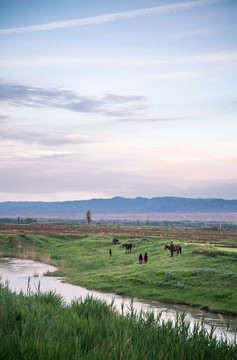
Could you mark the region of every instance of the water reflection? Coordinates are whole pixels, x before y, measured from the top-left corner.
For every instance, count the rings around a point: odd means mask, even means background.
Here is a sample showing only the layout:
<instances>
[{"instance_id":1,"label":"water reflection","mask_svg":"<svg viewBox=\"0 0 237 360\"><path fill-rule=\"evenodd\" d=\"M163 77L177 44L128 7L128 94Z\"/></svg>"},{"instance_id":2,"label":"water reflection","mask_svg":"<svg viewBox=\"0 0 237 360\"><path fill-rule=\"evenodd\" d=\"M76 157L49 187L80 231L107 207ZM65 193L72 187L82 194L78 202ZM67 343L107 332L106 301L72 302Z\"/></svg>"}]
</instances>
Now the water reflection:
<instances>
[{"instance_id":1,"label":"water reflection","mask_svg":"<svg viewBox=\"0 0 237 360\"><path fill-rule=\"evenodd\" d=\"M29 260L10 258L0 258L0 274L2 283L8 282L10 289L18 293L21 291L26 294L29 286L32 292L36 291L40 288L40 292L47 292L52 291L62 296L65 302L69 304L72 300L81 298L84 299L89 295L97 299L105 300L109 305L113 300L115 306L119 312L122 312L122 305L124 309L124 313L128 312L131 306L131 298L119 296L114 294L88 290L85 288L62 282L62 278L44 276L48 271L52 272L57 269L53 266ZM229 342L234 342L237 334L237 317L225 316L202 311L197 309L178 305L169 305L153 301L140 301L134 298L133 307L138 313L142 310L146 312L152 310L156 315L161 313L161 320L165 321L170 320L174 322L176 318L176 313L186 312L186 320L189 321L192 329L195 322L201 322L205 315L204 322L205 326L209 332L212 324L216 327L215 334L218 338L222 337L227 338ZM226 323L229 322L229 329L226 331Z\"/></svg>"}]
</instances>

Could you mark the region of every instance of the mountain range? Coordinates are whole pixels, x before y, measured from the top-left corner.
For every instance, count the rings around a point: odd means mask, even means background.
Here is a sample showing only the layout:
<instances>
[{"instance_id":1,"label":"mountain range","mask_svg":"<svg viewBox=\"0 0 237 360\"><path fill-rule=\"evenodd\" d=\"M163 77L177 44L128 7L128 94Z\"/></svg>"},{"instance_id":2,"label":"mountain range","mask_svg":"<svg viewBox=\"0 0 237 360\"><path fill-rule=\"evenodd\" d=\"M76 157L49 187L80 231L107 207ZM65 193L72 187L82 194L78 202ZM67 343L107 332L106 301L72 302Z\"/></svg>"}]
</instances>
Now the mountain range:
<instances>
[{"instance_id":1,"label":"mountain range","mask_svg":"<svg viewBox=\"0 0 237 360\"><path fill-rule=\"evenodd\" d=\"M142 197L132 198L114 197L110 199L101 199L81 200L58 202L4 202L0 203L0 217L21 216L36 216L40 217L51 216L70 216L81 215L85 216L86 211L89 210L94 214L124 214L169 213L237 213L237 200L228 200L213 198L199 198L195 199L191 198L173 197L155 197L150 199Z\"/></svg>"}]
</instances>

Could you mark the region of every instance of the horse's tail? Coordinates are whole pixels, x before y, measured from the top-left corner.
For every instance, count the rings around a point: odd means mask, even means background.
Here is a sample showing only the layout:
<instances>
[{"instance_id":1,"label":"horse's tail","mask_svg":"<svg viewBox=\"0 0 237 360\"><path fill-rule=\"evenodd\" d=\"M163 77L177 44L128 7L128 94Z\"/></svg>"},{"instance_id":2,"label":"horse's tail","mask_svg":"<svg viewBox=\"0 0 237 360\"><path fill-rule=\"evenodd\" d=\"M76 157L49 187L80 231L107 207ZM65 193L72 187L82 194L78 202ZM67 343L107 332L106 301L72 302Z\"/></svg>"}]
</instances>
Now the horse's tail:
<instances>
[{"instance_id":1,"label":"horse's tail","mask_svg":"<svg viewBox=\"0 0 237 360\"><path fill-rule=\"evenodd\" d=\"M180 245L180 254L182 254L182 250Z\"/></svg>"}]
</instances>

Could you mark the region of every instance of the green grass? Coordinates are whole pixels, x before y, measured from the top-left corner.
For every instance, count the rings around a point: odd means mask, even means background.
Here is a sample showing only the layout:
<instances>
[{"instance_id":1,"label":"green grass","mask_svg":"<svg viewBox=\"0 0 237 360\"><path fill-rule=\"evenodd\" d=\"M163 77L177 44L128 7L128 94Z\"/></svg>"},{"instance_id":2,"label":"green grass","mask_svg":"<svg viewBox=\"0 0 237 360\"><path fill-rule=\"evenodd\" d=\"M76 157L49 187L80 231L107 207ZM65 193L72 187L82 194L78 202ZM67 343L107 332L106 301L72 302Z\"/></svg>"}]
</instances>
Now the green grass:
<instances>
[{"instance_id":1,"label":"green grass","mask_svg":"<svg viewBox=\"0 0 237 360\"><path fill-rule=\"evenodd\" d=\"M159 323L159 318L155 318L153 314L136 314L131 306L130 313L123 316L113 311L113 304L109 306L102 302L88 298L82 302L74 302L69 306L65 306L60 297L52 293L43 295L39 292L33 295L28 296L21 294L17 295L4 286L0 285L0 358L7 360L79 360L83 359L114 360L177 360L224 360L231 360L236 358L237 350L237 344L228 344L226 340L217 341L212 332L208 334L204 328L196 325L192 331L184 320L184 315L177 316L176 324L173 326L171 322Z\"/></svg>"},{"instance_id":2,"label":"green grass","mask_svg":"<svg viewBox=\"0 0 237 360\"><path fill-rule=\"evenodd\" d=\"M47 258L59 268L56 275L65 276L68 282L86 287L90 289L112 292L122 295L129 295L135 298L156 300L174 303L179 303L202 307L222 313L231 313L237 315L237 266L236 249L219 249L210 244L191 244L189 239L173 239L174 243L182 245L182 255L171 257L169 252L164 250L164 245L170 243L162 238L148 237L138 237L116 236L121 242L128 242L133 244L132 254L126 252L120 245L112 245L112 236L102 235L81 235L29 236L25 235L14 235L15 241L9 241L10 235L0 235L0 251L2 255L13 256L27 256L33 257L37 260L43 260ZM211 253L223 252L228 256L211 257L202 255L194 255L192 250L200 250ZM145 253L147 250L149 256L147 264L138 265L138 256L140 252ZM25 247L17 250L16 243L20 243ZM108 256L110 247L112 251L112 257Z\"/></svg>"}]
</instances>

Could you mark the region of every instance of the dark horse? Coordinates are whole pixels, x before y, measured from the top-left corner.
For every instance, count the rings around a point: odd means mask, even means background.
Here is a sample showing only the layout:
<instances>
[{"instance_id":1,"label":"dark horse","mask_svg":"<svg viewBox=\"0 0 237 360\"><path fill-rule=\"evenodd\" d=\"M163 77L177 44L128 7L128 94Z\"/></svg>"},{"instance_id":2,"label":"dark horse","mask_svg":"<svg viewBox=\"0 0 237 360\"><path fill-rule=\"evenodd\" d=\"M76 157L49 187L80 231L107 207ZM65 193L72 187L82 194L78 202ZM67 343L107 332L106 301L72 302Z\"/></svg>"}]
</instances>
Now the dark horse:
<instances>
[{"instance_id":1,"label":"dark horse","mask_svg":"<svg viewBox=\"0 0 237 360\"><path fill-rule=\"evenodd\" d=\"M121 246L126 248L126 253L129 252L131 253L132 248L132 244L121 244L123 245Z\"/></svg>"},{"instance_id":2,"label":"dark horse","mask_svg":"<svg viewBox=\"0 0 237 360\"><path fill-rule=\"evenodd\" d=\"M177 256L180 252L180 255L182 253L181 248L182 247L178 245L173 247L175 248L173 250L174 252L177 251ZM166 250L166 249L170 250L170 246L167 245L166 244L164 249Z\"/></svg>"},{"instance_id":3,"label":"dark horse","mask_svg":"<svg viewBox=\"0 0 237 360\"><path fill-rule=\"evenodd\" d=\"M119 241L117 238L113 238L113 244L115 245L120 242Z\"/></svg>"}]
</instances>

